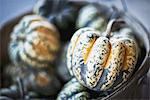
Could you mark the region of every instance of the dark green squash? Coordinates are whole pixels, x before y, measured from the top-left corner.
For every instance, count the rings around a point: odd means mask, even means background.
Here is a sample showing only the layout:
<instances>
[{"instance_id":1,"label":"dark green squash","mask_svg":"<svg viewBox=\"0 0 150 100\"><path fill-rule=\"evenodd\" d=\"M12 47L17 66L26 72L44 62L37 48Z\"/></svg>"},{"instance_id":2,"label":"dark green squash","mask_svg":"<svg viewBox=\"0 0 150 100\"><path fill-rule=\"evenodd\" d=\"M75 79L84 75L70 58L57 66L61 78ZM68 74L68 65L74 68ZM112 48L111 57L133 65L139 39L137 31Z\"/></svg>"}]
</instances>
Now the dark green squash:
<instances>
[{"instance_id":1,"label":"dark green squash","mask_svg":"<svg viewBox=\"0 0 150 100\"><path fill-rule=\"evenodd\" d=\"M75 32L75 27L76 19L78 15L78 12L80 8L83 4L81 2L81 4L73 2L66 0L39 0L35 6L34 5L34 9L33 12L38 15L40 15L48 19L50 23L53 23L58 29L61 34L60 33L61 39L62 41L66 41L70 39L73 34L71 33Z\"/></svg>"}]
</instances>

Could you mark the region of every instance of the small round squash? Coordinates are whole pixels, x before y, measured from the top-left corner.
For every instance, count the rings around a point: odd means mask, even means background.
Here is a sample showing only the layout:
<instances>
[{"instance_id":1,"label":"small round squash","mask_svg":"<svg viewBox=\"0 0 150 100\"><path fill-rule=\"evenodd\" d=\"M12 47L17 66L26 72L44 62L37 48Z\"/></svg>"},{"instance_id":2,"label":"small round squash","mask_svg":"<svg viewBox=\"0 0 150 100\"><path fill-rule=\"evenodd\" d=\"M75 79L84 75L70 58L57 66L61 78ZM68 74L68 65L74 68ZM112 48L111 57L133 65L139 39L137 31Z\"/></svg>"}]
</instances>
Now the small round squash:
<instances>
[{"instance_id":1,"label":"small round squash","mask_svg":"<svg viewBox=\"0 0 150 100\"><path fill-rule=\"evenodd\" d=\"M105 27L106 29L108 19L108 15L105 14L109 12L107 11L105 11L104 8L103 9L100 5L96 4L91 4L84 6L79 12L78 19L77 17L76 27L77 29L85 27L91 27L100 31L104 31Z\"/></svg>"},{"instance_id":2,"label":"small round squash","mask_svg":"<svg viewBox=\"0 0 150 100\"><path fill-rule=\"evenodd\" d=\"M16 25L12 33L11 34L11 40L9 45L9 49L10 57L12 61L15 65L22 64L26 64L27 66L36 67L46 67L54 61L57 55L57 51L58 53L60 43L59 38L59 34L57 30L53 24L51 24L41 17L36 15L30 15L26 16L20 21L18 25Z\"/></svg>"},{"instance_id":3,"label":"small round squash","mask_svg":"<svg viewBox=\"0 0 150 100\"><path fill-rule=\"evenodd\" d=\"M128 31L123 31L122 29L124 35L118 33L117 35L113 35L113 32L111 32L113 24L120 21L117 20L112 20L108 23L107 27L106 32L102 33L90 28L82 28L77 31L72 38L68 49L67 58L67 62L68 68L71 74L75 76L79 82L90 89L97 91L105 91L112 88L113 84L120 84L126 81L132 73L135 67L138 57L138 45L136 41L133 37L128 34L127 35ZM118 83L115 81L119 81Z\"/></svg>"},{"instance_id":4,"label":"small round squash","mask_svg":"<svg viewBox=\"0 0 150 100\"><path fill-rule=\"evenodd\" d=\"M87 92L87 88L86 88L79 83L76 79L77 78L72 78L63 88L59 94L58 95L57 100L88 100L90 98L90 94Z\"/></svg>"}]
</instances>

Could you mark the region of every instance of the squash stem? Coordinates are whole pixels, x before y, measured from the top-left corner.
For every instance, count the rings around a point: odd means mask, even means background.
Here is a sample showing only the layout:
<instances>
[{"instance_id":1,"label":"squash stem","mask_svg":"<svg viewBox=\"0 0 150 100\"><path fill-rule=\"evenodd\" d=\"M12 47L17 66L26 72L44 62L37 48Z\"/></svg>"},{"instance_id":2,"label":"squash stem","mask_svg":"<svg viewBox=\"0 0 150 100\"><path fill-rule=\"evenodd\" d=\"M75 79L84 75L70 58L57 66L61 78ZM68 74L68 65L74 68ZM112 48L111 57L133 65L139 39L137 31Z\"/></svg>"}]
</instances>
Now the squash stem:
<instances>
[{"instance_id":1,"label":"squash stem","mask_svg":"<svg viewBox=\"0 0 150 100\"><path fill-rule=\"evenodd\" d=\"M105 32L105 36L108 38L110 38L112 31L116 25L116 24L120 24L125 22L121 19L113 19L111 20L110 20L108 24Z\"/></svg>"}]
</instances>

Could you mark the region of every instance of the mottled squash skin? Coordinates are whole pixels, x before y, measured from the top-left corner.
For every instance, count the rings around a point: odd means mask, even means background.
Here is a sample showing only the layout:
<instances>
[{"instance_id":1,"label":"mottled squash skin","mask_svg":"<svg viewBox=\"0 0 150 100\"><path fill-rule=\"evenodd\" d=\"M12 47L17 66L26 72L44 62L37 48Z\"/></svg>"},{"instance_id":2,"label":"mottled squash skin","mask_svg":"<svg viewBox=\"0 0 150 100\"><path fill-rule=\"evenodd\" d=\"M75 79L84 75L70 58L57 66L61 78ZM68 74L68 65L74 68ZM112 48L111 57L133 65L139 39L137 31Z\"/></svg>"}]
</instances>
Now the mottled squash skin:
<instances>
[{"instance_id":1,"label":"mottled squash skin","mask_svg":"<svg viewBox=\"0 0 150 100\"><path fill-rule=\"evenodd\" d=\"M59 34L57 30L53 24L51 24L41 17L36 15L29 15L22 18L22 19L15 27L12 33L11 34L11 38L9 46L9 51L10 57L12 61L15 65L21 64L25 64L29 66L38 68L39 67L48 67L55 59L56 58L60 43L59 38Z\"/></svg>"},{"instance_id":2,"label":"mottled squash skin","mask_svg":"<svg viewBox=\"0 0 150 100\"><path fill-rule=\"evenodd\" d=\"M84 6L79 12L78 19L77 17L76 27L77 29L85 27L90 27L100 31L104 31L104 29L105 29L107 25L108 18L109 16L105 13L108 13L108 11L103 11L103 8L97 4L91 4Z\"/></svg>"},{"instance_id":3,"label":"mottled squash skin","mask_svg":"<svg viewBox=\"0 0 150 100\"><path fill-rule=\"evenodd\" d=\"M105 91L110 89L114 87L116 87L120 85L124 82L131 76L136 64L138 57L138 53L139 49L136 41L133 36L127 33L131 32L133 31L127 30L122 30L118 33L114 35L112 34L114 33L110 32L112 35L108 37L107 30L103 33L93 30L95 29L87 28L82 28L75 32L75 33L71 40L71 42L68 49L67 58L67 62L68 68L71 74L72 75L76 77L79 82L90 89L97 91Z\"/></svg>"},{"instance_id":4,"label":"mottled squash skin","mask_svg":"<svg viewBox=\"0 0 150 100\"><path fill-rule=\"evenodd\" d=\"M87 92L87 88L86 88L79 83L76 79L77 78L72 78L63 88L59 94L58 95L57 100L88 100L90 98L90 94Z\"/></svg>"}]
</instances>

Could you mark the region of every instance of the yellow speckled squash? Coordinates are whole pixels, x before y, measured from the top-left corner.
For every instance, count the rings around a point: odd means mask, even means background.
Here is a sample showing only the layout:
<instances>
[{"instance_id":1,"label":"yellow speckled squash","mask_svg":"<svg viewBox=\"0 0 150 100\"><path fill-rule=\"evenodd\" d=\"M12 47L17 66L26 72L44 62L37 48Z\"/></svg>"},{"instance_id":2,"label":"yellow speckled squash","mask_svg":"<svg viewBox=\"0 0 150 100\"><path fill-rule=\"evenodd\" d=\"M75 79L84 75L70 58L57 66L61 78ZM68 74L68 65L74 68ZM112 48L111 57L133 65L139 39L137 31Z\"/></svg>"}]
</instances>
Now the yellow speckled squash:
<instances>
[{"instance_id":1,"label":"yellow speckled squash","mask_svg":"<svg viewBox=\"0 0 150 100\"><path fill-rule=\"evenodd\" d=\"M131 31L127 29L121 29L118 33L113 35L113 32L111 32L113 24L120 21L116 20L112 20L108 23L107 27L106 32L102 33L98 32L93 29L89 28L84 28L80 29L76 32L75 33L71 40L71 42L68 49L67 58L67 62L68 68L71 74L75 76L80 83L89 88L93 90L100 91L104 91L112 88L114 84L116 86L117 86L121 84L127 80L132 73L135 67L137 61L138 55L138 46L136 41L133 36L132 36L128 33L133 31Z\"/></svg>"},{"instance_id":2,"label":"yellow speckled squash","mask_svg":"<svg viewBox=\"0 0 150 100\"><path fill-rule=\"evenodd\" d=\"M17 65L21 63L21 64L25 64L34 67L46 67L54 61L56 57L57 51L58 53L60 43L59 42L59 34L57 30L53 24L51 24L41 17L36 15L27 15L16 25L11 35L11 39L9 47L9 51L11 60Z\"/></svg>"}]
</instances>

